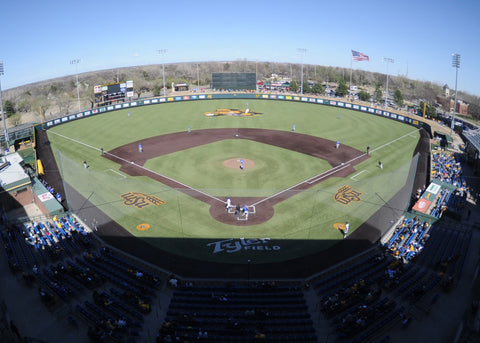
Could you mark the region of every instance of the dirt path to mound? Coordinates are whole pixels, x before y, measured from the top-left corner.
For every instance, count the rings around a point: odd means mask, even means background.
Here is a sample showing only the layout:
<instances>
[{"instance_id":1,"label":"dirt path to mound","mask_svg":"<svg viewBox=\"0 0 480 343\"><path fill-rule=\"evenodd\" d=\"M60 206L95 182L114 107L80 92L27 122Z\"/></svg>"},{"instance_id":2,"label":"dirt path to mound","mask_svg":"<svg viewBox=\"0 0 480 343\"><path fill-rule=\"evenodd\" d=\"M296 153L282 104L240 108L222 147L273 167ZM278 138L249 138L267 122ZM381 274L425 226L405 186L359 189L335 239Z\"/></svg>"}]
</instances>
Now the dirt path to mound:
<instances>
[{"instance_id":1,"label":"dirt path to mound","mask_svg":"<svg viewBox=\"0 0 480 343\"><path fill-rule=\"evenodd\" d=\"M244 226L258 224L269 220L274 214L273 206L285 200L299 191L305 190L333 176L345 177L356 171L353 166L370 157L363 152L342 144L338 150L335 146L335 142L318 137L291 132L260 129L207 129L188 132L173 133L150 138L128 144L114 149L106 153L105 157L121 165L121 171L132 176L147 176L210 205L210 214L218 221L232 225L239 225ZM296 192L287 192L283 191L267 198L239 197L232 198L232 204L242 204L255 205L256 209L255 213L251 213L248 220L237 220L233 214L225 211L225 197L217 197L189 187L176 181L151 171L143 167L146 161L152 158L194 147L232 138L237 139L246 139L275 146L305 154L325 160L333 167L329 171L322 173L294 186L288 189ZM139 152L139 143L143 148L143 152Z\"/></svg>"}]
</instances>

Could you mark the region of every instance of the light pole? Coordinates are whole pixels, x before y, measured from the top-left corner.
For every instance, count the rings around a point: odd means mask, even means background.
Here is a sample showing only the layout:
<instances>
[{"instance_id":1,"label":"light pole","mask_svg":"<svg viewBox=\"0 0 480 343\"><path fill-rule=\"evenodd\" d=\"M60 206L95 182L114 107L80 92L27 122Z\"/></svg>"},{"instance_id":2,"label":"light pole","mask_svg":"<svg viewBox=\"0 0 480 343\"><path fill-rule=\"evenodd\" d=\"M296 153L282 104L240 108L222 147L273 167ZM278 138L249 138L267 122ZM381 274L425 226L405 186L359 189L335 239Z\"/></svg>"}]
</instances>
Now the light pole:
<instances>
[{"instance_id":1,"label":"light pole","mask_svg":"<svg viewBox=\"0 0 480 343\"><path fill-rule=\"evenodd\" d=\"M303 58L306 53L307 49L303 48L298 48L297 50L300 54L301 52L301 84L300 88L301 92L299 93L303 94L303 79L304 75L303 70Z\"/></svg>"},{"instance_id":2,"label":"light pole","mask_svg":"<svg viewBox=\"0 0 480 343\"><path fill-rule=\"evenodd\" d=\"M387 108L388 100L388 90L389 78L388 67L388 63L394 63L394 59L392 58L383 58L383 62L387 64L387 71L386 86L385 103L385 108Z\"/></svg>"},{"instance_id":3,"label":"light pole","mask_svg":"<svg viewBox=\"0 0 480 343\"><path fill-rule=\"evenodd\" d=\"M160 49L159 48L158 53L162 55L162 63L163 81L163 95L166 96L165 78L165 71L164 56L167 51L167 49Z\"/></svg>"},{"instance_id":4,"label":"light pole","mask_svg":"<svg viewBox=\"0 0 480 343\"><path fill-rule=\"evenodd\" d=\"M454 53L453 55L452 53L452 66L456 68L456 72L455 89L454 104L452 120L451 125L451 131L450 135L452 136L455 125L455 116L457 101L457 88L458 74L458 70L460 67L460 54L458 54Z\"/></svg>"},{"instance_id":5,"label":"light pole","mask_svg":"<svg viewBox=\"0 0 480 343\"><path fill-rule=\"evenodd\" d=\"M6 121L5 118L3 104L2 92L1 85L1 81L0 84L0 104L1 118L3 122L4 126L4 136L6 144L6 147L8 150L9 146L9 139ZM4 75L4 66L3 61L0 61L0 76Z\"/></svg>"},{"instance_id":6,"label":"light pole","mask_svg":"<svg viewBox=\"0 0 480 343\"><path fill-rule=\"evenodd\" d=\"M81 60L79 59L74 59L70 61L70 64L75 64L76 74L76 82L77 94L78 108L78 112L81 112L80 98L79 93L79 89L78 72L78 64L79 64Z\"/></svg>"},{"instance_id":7,"label":"light pole","mask_svg":"<svg viewBox=\"0 0 480 343\"><path fill-rule=\"evenodd\" d=\"M199 65L197 62L197 85L198 91L200 91L199 76Z\"/></svg>"}]
</instances>

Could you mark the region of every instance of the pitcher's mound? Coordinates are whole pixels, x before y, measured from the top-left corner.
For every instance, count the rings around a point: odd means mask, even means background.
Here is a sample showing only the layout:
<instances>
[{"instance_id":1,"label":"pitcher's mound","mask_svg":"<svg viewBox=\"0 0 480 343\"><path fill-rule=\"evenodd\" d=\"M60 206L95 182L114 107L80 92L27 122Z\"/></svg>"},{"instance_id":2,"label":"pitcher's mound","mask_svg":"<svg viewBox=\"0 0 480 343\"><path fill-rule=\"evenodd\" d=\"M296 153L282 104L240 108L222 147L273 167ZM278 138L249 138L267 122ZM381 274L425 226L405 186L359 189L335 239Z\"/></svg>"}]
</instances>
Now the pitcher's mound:
<instances>
[{"instance_id":1,"label":"pitcher's mound","mask_svg":"<svg viewBox=\"0 0 480 343\"><path fill-rule=\"evenodd\" d=\"M252 167L256 164L255 163L253 160L241 158L234 158L232 159L224 160L223 165L228 168L241 169L242 164L241 161L243 161L243 169L247 169Z\"/></svg>"}]
</instances>

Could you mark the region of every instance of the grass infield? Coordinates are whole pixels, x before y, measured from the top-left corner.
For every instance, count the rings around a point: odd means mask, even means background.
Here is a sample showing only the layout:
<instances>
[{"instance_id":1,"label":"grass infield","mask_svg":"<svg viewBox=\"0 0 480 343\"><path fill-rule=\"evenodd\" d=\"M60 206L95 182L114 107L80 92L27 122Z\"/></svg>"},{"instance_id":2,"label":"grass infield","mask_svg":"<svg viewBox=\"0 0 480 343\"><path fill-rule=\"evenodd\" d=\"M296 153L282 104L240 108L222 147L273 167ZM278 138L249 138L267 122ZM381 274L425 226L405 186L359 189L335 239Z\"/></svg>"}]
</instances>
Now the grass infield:
<instances>
[{"instance_id":1,"label":"grass infield","mask_svg":"<svg viewBox=\"0 0 480 343\"><path fill-rule=\"evenodd\" d=\"M413 152L419 138L418 130L414 127L370 114L327 106L268 100L248 100L250 109L263 114L252 117L207 117L202 114L221 108L246 108L246 100L235 99L231 100L212 100L172 103L134 108L94 116L55 127L48 131L51 146L65 180L87 199L131 233L164 250L189 257L213 261L234 262L255 256L265 262L279 261L309 254L332 245L343 237L334 224L349 221L351 233L390 199L405 183ZM134 177L125 174L118 164L100 156L100 146L106 151L147 138L171 133L216 128L253 128L290 131L294 124L298 133L320 137L364 151L370 145L370 158L355 166L355 172L347 177L332 177L302 192L298 192L274 207L274 216L266 222L257 225L235 226L219 222L209 214L210 206L183 193L144 176ZM266 144L233 137L230 139L203 145L165 155L146 161L144 167L220 199L230 196L253 197L267 197L332 168L325 160ZM223 252L213 253L214 243L224 239L270 238L273 245L281 248L270 253L263 251L242 251L236 254ZM122 196L131 192L143 193L157 197L166 203L141 208L126 205ZM361 200L345 204L335 201L335 193L344 185L361 194ZM221 162L234 158L247 158L255 162L255 166L246 170L225 168ZM150 225L148 230L138 230L137 226L144 223ZM89 169L82 168L84 159L88 162ZM383 161L384 169L378 168L378 161Z\"/></svg>"}]
</instances>

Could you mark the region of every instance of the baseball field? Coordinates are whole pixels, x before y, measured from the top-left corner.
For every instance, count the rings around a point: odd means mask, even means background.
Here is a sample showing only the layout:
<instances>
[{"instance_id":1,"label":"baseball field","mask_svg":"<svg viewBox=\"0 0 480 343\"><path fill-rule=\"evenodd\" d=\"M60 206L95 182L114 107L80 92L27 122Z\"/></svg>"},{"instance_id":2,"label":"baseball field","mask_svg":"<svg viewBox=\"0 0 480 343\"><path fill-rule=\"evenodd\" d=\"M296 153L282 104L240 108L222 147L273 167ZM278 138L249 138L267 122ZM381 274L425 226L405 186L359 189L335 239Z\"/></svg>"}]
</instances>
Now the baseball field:
<instances>
[{"instance_id":1,"label":"baseball field","mask_svg":"<svg viewBox=\"0 0 480 343\"><path fill-rule=\"evenodd\" d=\"M191 259L227 263L238 263L247 259L262 263L273 263L309 255L332 246L344 238L341 231L346 221L350 223L350 235L405 185L414 150L421 136L417 128L371 114L328 106L269 100L226 99L169 103L125 109L93 116L54 127L48 130L48 137L60 171L65 182L88 200L88 206L94 206L129 232L154 248ZM248 109L257 115L204 115L220 109ZM248 220L241 212L237 218L234 208L226 211L225 202L229 197L234 207L238 204L249 209ZM103 222L95 222L101 230Z\"/></svg>"}]
</instances>

